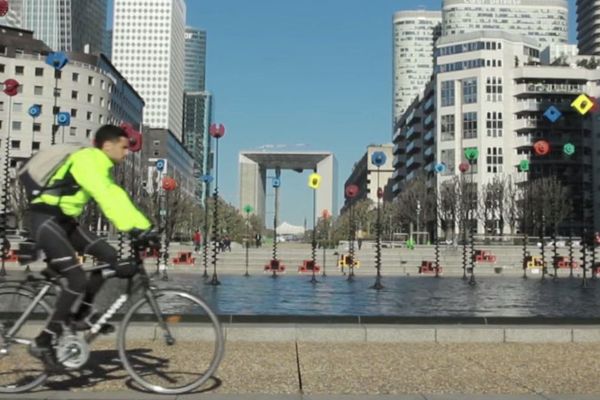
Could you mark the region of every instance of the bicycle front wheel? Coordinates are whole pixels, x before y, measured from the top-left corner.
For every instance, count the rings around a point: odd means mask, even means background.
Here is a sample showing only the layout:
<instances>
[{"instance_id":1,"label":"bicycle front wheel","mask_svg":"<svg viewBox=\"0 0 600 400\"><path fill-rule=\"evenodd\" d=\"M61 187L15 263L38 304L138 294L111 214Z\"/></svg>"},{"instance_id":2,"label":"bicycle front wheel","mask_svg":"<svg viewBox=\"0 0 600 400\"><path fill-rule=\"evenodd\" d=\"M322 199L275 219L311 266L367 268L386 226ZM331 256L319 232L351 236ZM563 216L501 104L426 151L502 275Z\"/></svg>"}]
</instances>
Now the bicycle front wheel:
<instances>
[{"instance_id":1,"label":"bicycle front wheel","mask_svg":"<svg viewBox=\"0 0 600 400\"><path fill-rule=\"evenodd\" d=\"M37 359L28 354L28 345L41 331L52 310L45 301L41 300L33 308L25 320L20 321L23 314L32 304L36 294L26 288L16 288L6 287L0 289L0 393L18 393L28 391L42 384L47 378L44 365Z\"/></svg>"},{"instance_id":2,"label":"bicycle front wheel","mask_svg":"<svg viewBox=\"0 0 600 400\"><path fill-rule=\"evenodd\" d=\"M223 356L224 342L221 328L217 316L203 300L186 292L173 290L147 291L146 296L134 304L125 315L121 324L117 345L121 359L126 369L135 381L147 390L163 394L181 394L195 390L205 383L215 372Z\"/></svg>"}]
</instances>

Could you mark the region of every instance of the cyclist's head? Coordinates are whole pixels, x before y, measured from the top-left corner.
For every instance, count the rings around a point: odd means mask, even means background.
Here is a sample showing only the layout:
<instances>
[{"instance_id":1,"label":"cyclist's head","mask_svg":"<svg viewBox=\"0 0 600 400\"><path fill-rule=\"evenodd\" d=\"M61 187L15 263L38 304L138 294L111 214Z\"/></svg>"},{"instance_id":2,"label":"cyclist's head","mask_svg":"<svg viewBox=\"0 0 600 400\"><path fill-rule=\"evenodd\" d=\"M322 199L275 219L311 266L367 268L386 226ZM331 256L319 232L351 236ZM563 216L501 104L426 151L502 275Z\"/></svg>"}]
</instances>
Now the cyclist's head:
<instances>
[{"instance_id":1,"label":"cyclist's head","mask_svg":"<svg viewBox=\"0 0 600 400\"><path fill-rule=\"evenodd\" d=\"M125 131L120 127L113 125L105 125L100 127L96 133L94 139L94 146L101 150L115 163L120 163L128 153L129 139Z\"/></svg>"}]
</instances>

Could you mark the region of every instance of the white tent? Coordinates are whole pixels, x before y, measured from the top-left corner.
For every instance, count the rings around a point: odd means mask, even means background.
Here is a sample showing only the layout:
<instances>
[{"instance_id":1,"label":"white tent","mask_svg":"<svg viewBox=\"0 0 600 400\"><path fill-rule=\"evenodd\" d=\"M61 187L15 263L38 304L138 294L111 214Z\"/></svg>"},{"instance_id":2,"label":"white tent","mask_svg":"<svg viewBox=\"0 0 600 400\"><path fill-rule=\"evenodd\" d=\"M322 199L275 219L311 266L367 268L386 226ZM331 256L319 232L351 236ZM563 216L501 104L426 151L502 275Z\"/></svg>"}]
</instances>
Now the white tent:
<instances>
[{"instance_id":1,"label":"white tent","mask_svg":"<svg viewBox=\"0 0 600 400\"><path fill-rule=\"evenodd\" d=\"M277 228L277 234L280 235L299 235L304 234L304 227L300 226L295 226L290 224L286 222L281 223Z\"/></svg>"}]
</instances>

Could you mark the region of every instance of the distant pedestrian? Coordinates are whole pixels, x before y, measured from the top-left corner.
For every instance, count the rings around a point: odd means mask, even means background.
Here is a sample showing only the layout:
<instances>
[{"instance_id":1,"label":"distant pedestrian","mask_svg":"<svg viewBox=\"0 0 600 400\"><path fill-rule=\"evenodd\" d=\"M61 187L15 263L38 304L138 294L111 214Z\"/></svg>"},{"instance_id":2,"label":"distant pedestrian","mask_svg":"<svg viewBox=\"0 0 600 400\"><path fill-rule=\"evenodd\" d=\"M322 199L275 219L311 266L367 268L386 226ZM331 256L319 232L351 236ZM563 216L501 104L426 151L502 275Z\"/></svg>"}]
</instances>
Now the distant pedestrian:
<instances>
[{"instance_id":1,"label":"distant pedestrian","mask_svg":"<svg viewBox=\"0 0 600 400\"><path fill-rule=\"evenodd\" d=\"M223 251L228 250L230 253L231 251L231 240L229 236L228 235L224 237L223 244Z\"/></svg>"},{"instance_id":2,"label":"distant pedestrian","mask_svg":"<svg viewBox=\"0 0 600 400\"><path fill-rule=\"evenodd\" d=\"M257 248L260 248L261 246L262 237L260 233L258 231L255 236L255 243Z\"/></svg>"},{"instance_id":3,"label":"distant pedestrian","mask_svg":"<svg viewBox=\"0 0 600 400\"><path fill-rule=\"evenodd\" d=\"M199 230L195 230L193 237L194 250L195 252L199 252L201 247L202 237L201 232L200 234Z\"/></svg>"},{"instance_id":4,"label":"distant pedestrian","mask_svg":"<svg viewBox=\"0 0 600 400\"><path fill-rule=\"evenodd\" d=\"M10 243L6 237L3 237L2 245L1 250L1 257L5 259L7 259L11 248L11 244Z\"/></svg>"}]
</instances>

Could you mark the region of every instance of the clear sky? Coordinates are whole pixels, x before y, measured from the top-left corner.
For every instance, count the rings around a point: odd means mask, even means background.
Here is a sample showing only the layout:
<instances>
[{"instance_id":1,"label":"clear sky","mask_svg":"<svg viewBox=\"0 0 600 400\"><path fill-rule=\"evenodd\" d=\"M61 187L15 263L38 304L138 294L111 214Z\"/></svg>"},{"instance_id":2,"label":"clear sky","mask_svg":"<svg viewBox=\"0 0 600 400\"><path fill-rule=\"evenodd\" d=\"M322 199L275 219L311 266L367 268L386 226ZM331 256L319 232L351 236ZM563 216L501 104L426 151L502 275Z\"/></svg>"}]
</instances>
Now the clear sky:
<instances>
[{"instance_id":1,"label":"clear sky","mask_svg":"<svg viewBox=\"0 0 600 400\"><path fill-rule=\"evenodd\" d=\"M243 150L257 149L264 145L288 145L281 150L321 150L335 152L338 164L338 201L343 202L343 183L369 143L391 142L392 80L392 18L395 11L406 9L441 9L441 0L187 0L187 24L207 31L207 88L215 97L214 120L226 126L226 136L220 140L220 192L226 200L239 207L238 153ZM306 217L311 227L312 195L306 184L308 172L301 174L288 170L282 173L280 220L302 225ZM570 0L570 41L575 43L575 0ZM268 213L272 210L272 197L267 197ZM271 226L272 215L268 215L267 226Z\"/></svg>"}]
</instances>

